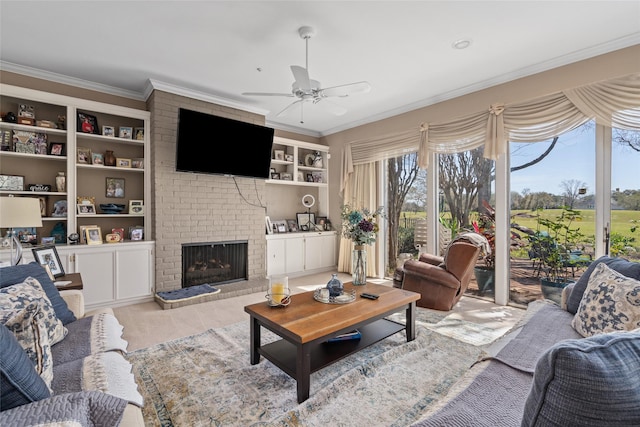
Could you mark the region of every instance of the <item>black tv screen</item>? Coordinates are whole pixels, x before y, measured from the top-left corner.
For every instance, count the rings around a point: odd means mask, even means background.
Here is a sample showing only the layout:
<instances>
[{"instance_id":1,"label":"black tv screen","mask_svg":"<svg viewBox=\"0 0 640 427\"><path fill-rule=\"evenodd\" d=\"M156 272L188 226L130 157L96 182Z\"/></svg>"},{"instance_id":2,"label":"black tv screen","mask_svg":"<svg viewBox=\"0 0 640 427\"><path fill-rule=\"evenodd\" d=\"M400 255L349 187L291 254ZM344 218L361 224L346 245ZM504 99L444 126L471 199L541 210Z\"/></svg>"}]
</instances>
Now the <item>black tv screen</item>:
<instances>
[{"instance_id":1,"label":"black tv screen","mask_svg":"<svg viewBox=\"0 0 640 427\"><path fill-rule=\"evenodd\" d=\"M179 113L176 155L176 170L183 172L193 172L259 178L265 179L269 177L272 147L273 143L274 129L249 123L180 108Z\"/></svg>"}]
</instances>

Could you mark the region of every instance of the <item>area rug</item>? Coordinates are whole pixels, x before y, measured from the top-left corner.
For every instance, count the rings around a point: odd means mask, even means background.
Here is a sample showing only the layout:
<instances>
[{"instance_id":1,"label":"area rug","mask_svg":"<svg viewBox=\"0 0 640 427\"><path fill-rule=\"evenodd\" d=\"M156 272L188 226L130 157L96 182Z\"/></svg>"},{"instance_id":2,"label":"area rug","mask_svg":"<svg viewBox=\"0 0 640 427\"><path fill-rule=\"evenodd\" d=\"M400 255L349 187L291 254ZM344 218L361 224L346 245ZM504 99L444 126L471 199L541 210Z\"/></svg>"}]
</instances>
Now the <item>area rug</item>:
<instances>
[{"instance_id":1,"label":"area rug","mask_svg":"<svg viewBox=\"0 0 640 427\"><path fill-rule=\"evenodd\" d=\"M426 310L418 309L415 340L407 344L404 333L396 334L311 375L310 398L301 404L297 403L296 382L264 358L256 365L249 365L249 322L243 322L131 352L126 356L132 363L139 390L145 400L143 411L146 426L349 426L354 425L405 426L417 421L428 407L447 392L450 387L481 355L483 347L469 344L432 331L426 326L437 324L445 316ZM266 343L278 338L264 329L261 342ZM394 315L394 320L403 320L403 315Z\"/></svg>"}]
</instances>

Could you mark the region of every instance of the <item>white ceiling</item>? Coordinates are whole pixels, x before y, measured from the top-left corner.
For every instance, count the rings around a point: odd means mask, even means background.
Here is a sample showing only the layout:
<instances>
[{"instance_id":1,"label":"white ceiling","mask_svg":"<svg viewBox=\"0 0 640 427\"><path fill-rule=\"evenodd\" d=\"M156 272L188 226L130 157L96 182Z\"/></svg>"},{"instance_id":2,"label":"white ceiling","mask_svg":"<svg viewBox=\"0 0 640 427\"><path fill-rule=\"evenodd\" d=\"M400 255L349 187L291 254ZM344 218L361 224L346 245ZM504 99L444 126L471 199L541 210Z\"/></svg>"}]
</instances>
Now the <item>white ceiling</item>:
<instances>
[{"instance_id":1,"label":"white ceiling","mask_svg":"<svg viewBox=\"0 0 640 427\"><path fill-rule=\"evenodd\" d=\"M0 49L1 68L107 91L144 99L150 79L168 87L178 88L236 107L265 114L269 126L311 135L326 135L555 67L640 43L640 1L255 1L42 1L0 1ZM289 97L243 97L242 92L290 92L293 80L290 65L305 66L305 42L298 36L298 27L312 25L317 32L309 42L309 71L312 79L319 80L323 88L364 80L372 84L371 92L331 100L349 111L339 118L323 109L320 104L305 104L303 125L299 113L280 118L275 115L295 99ZM473 44L465 50L452 49L453 41L469 38Z\"/></svg>"}]
</instances>

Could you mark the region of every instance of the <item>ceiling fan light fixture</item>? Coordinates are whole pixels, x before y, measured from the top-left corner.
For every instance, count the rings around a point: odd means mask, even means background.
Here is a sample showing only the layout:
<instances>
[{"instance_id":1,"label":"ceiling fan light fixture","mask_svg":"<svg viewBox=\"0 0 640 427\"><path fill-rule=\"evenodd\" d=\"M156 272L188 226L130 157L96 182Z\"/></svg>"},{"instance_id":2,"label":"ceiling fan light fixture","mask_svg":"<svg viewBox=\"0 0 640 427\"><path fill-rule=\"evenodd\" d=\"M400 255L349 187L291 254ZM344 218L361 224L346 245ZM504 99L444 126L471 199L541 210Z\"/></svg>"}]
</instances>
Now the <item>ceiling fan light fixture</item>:
<instances>
[{"instance_id":1,"label":"ceiling fan light fixture","mask_svg":"<svg viewBox=\"0 0 640 427\"><path fill-rule=\"evenodd\" d=\"M468 48L471 44L471 40L469 39L461 39L457 40L452 43L452 47L455 49L462 50Z\"/></svg>"}]
</instances>

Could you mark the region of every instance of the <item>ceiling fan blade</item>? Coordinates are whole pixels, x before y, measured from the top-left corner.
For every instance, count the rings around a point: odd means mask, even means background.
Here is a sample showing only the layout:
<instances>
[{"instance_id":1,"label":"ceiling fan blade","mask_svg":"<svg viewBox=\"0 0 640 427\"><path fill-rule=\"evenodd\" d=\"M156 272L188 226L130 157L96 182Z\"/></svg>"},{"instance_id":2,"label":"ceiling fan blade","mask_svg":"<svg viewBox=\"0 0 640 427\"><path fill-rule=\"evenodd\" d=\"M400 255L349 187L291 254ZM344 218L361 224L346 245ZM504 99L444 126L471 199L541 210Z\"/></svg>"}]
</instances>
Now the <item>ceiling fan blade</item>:
<instances>
[{"instance_id":1,"label":"ceiling fan blade","mask_svg":"<svg viewBox=\"0 0 640 427\"><path fill-rule=\"evenodd\" d=\"M290 104L277 114L276 117L284 117L298 104L304 102L302 99L300 99Z\"/></svg>"},{"instance_id":2,"label":"ceiling fan blade","mask_svg":"<svg viewBox=\"0 0 640 427\"><path fill-rule=\"evenodd\" d=\"M252 92L245 92L241 95L248 96L280 96L289 97L293 97L295 96L291 93L272 93Z\"/></svg>"},{"instance_id":3,"label":"ceiling fan blade","mask_svg":"<svg viewBox=\"0 0 640 427\"><path fill-rule=\"evenodd\" d=\"M309 77L308 72L305 68L299 66L293 65L289 67L292 68L291 69L298 87L305 91L311 90L311 85Z\"/></svg>"},{"instance_id":4,"label":"ceiling fan blade","mask_svg":"<svg viewBox=\"0 0 640 427\"><path fill-rule=\"evenodd\" d=\"M318 94L323 97L345 97L351 94L362 93L366 93L370 91L371 85L365 81L353 83L321 89Z\"/></svg>"},{"instance_id":5,"label":"ceiling fan blade","mask_svg":"<svg viewBox=\"0 0 640 427\"><path fill-rule=\"evenodd\" d=\"M337 116L343 116L347 111L347 109L326 99L320 99L314 103L324 110L333 114Z\"/></svg>"}]
</instances>

